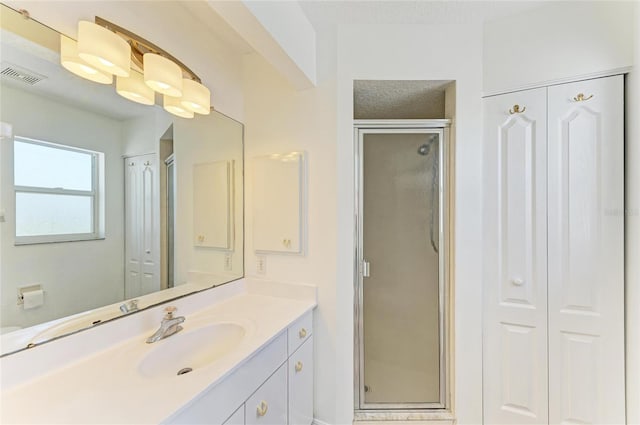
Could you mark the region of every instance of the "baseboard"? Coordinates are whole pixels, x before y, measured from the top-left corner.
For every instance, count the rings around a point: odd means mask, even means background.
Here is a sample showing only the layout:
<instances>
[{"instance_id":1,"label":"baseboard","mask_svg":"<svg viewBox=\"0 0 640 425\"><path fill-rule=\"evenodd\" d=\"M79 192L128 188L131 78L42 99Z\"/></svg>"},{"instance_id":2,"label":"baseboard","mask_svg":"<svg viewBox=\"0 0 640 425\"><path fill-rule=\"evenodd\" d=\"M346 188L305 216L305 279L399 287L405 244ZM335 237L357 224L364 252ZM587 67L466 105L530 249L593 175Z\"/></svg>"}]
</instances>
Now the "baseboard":
<instances>
[{"instance_id":1,"label":"baseboard","mask_svg":"<svg viewBox=\"0 0 640 425\"><path fill-rule=\"evenodd\" d=\"M314 418L312 424L313 425L332 425L328 423L320 420L316 418Z\"/></svg>"}]
</instances>

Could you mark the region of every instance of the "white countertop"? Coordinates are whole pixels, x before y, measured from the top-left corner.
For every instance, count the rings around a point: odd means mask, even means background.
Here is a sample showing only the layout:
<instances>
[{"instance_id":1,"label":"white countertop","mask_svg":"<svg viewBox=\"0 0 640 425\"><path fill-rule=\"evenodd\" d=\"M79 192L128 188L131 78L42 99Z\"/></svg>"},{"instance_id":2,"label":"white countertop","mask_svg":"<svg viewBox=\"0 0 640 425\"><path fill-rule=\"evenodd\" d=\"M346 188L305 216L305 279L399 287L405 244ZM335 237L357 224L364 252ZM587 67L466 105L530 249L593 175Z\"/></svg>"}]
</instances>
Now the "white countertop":
<instances>
[{"instance_id":1,"label":"white countertop","mask_svg":"<svg viewBox=\"0 0 640 425\"><path fill-rule=\"evenodd\" d=\"M246 329L246 334L238 346L216 362L181 376L171 374L164 377L145 377L137 369L142 358L151 351L171 342L171 337L152 344L145 344L148 331L127 338L74 361L20 382L13 379L8 388L3 377L4 387L0 399L0 420L3 424L18 423L83 423L127 423L131 424L160 423L182 408L204 391L218 384L302 315L316 306L315 289L277 284L271 288L267 282L237 283L236 294L231 294L190 314L185 314L184 333L208 323L238 323ZM19 365L5 361L9 357L1 359L3 367ZM74 344L82 344L83 338L79 335ZM217 288L206 292L211 296ZM125 320L136 320L135 315ZM158 326L162 316L158 315ZM176 370L183 366L176 364ZM87 337L85 342L92 343ZM25 365L24 359L18 359Z\"/></svg>"}]
</instances>

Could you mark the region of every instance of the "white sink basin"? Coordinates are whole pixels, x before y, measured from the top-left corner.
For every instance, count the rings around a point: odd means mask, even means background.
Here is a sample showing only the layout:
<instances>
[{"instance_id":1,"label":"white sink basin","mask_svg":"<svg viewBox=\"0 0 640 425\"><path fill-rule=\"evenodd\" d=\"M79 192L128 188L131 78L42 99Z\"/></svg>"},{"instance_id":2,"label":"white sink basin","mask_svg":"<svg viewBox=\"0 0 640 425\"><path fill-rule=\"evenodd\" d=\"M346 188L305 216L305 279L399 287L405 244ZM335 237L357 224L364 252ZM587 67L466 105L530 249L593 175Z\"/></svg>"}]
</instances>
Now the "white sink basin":
<instances>
[{"instance_id":1,"label":"white sink basin","mask_svg":"<svg viewBox=\"0 0 640 425\"><path fill-rule=\"evenodd\" d=\"M206 367L220 359L235 349L242 342L247 330L241 325L233 323L217 323L190 330L186 330L152 344L157 346L144 357L137 368L142 375L149 378L174 377L183 369L189 368L196 372L198 368Z\"/></svg>"},{"instance_id":2,"label":"white sink basin","mask_svg":"<svg viewBox=\"0 0 640 425\"><path fill-rule=\"evenodd\" d=\"M96 311L79 314L67 319L63 320L56 324L45 328L42 332L38 333L30 342L35 344L43 342L57 337L75 332L79 330L89 328L99 323L121 316L121 312L117 310L113 310L97 309Z\"/></svg>"}]
</instances>

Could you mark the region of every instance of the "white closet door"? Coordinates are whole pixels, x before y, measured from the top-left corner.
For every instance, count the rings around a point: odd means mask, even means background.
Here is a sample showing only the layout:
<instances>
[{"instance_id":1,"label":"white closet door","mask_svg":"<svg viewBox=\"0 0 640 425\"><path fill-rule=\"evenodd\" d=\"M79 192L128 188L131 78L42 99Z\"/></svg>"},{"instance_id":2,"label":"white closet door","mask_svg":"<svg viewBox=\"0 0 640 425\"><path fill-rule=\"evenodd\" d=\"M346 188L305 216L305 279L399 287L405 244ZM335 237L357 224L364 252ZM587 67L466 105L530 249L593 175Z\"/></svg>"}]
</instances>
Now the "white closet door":
<instances>
[{"instance_id":1,"label":"white closet door","mask_svg":"<svg viewBox=\"0 0 640 425\"><path fill-rule=\"evenodd\" d=\"M549 383L550 424L621 424L625 422L624 363L624 326L623 175L623 80L620 76L549 87L549 132L548 136L549 162ZM578 100L581 92L584 100Z\"/></svg>"},{"instance_id":2,"label":"white closet door","mask_svg":"<svg viewBox=\"0 0 640 425\"><path fill-rule=\"evenodd\" d=\"M125 158L125 298L133 298L159 290L160 285L159 196L159 183L157 159L155 154Z\"/></svg>"},{"instance_id":3,"label":"white closet door","mask_svg":"<svg viewBox=\"0 0 640 425\"><path fill-rule=\"evenodd\" d=\"M484 101L486 204L484 215L485 243L484 340L483 371L484 424L540 424L548 421L547 370L547 281L546 258L547 253L546 224L546 88L542 88L489 98Z\"/></svg>"}]
</instances>

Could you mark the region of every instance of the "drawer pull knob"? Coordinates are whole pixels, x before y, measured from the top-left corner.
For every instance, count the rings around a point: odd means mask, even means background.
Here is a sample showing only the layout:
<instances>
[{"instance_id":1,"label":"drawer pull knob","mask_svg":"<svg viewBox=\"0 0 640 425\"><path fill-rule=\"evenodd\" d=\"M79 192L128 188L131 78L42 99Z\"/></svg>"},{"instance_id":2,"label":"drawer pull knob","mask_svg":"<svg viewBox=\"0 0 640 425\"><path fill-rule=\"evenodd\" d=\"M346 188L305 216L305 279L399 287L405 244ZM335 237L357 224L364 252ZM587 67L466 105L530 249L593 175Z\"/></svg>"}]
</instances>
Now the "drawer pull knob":
<instances>
[{"instance_id":1,"label":"drawer pull knob","mask_svg":"<svg viewBox=\"0 0 640 425\"><path fill-rule=\"evenodd\" d=\"M295 365L295 371L298 372L302 371L303 367L303 363L300 361L298 361Z\"/></svg>"},{"instance_id":2,"label":"drawer pull knob","mask_svg":"<svg viewBox=\"0 0 640 425\"><path fill-rule=\"evenodd\" d=\"M299 337L301 338L305 338L307 336L307 332L305 328L302 328L299 332Z\"/></svg>"},{"instance_id":3,"label":"drawer pull knob","mask_svg":"<svg viewBox=\"0 0 640 425\"><path fill-rule=\"evenodd\" d=\"M258 416L265 416L268 410L268 406L267 402L263 401L262 401L259 406L258 404L257 411Z\"/></svg>"}]
</instances>

